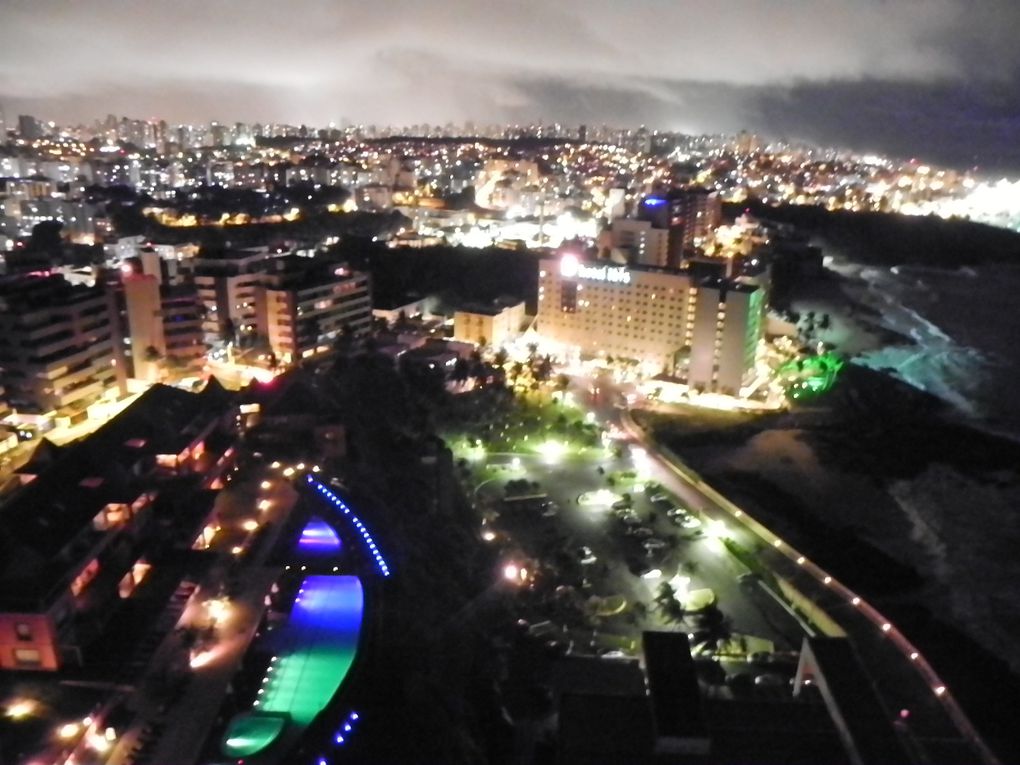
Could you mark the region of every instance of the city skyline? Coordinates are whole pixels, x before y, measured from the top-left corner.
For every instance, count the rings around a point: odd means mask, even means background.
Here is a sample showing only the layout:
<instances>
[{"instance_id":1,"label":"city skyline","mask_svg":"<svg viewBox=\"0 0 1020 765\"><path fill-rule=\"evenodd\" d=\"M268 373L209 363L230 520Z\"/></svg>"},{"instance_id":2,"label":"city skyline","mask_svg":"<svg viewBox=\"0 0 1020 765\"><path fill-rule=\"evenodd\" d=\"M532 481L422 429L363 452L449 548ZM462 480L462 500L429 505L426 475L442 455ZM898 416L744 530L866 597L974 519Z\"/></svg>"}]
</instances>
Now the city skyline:
<instances>
[{"instance_id":1,"label":"city skyline","mask_svg":"<svg viewBox=\"0 0 1020 765\"><path fill-rule=\"evenodd\" d=\"M113 113L178 122L232 121L309 123L444 124L451 121L617 124L697 133L751 130L773 137L921 158L963 167L975 164L1003 170L1020 168L1020 153L1010 139L1017 122L1014 84L1020 62L1008 39L1020 12L1006 3L985 3L977 10L959 2L786 3L779 9L760 2L734 2L710 10L690 3L654 4L562 3L553 8L525 2L514 12L491 3L389 4L384 12L348 4L334 6L246 4L244 16L228 5L149 4L126 15L116 3L16 2L5 3L0 41L0 96L9 126L21 112L60 122L89 121Z\"/></svg>"},{"instance_id":2,"label":"city skyline","mask_svg":"<svg viewBox=\"0 0 1020 765\"><path fill-rule=\"evenodd\" d=\"M955 0L631 0L535 0L247 1L0 0L0 765L449 763L758 765L1020 763L1013 710L1020 709L1020 526L1020 398L1008 394L1020 373L1013 308L1020 290L1020 98L1020 4Z\"/></svg>"}]
</instances>

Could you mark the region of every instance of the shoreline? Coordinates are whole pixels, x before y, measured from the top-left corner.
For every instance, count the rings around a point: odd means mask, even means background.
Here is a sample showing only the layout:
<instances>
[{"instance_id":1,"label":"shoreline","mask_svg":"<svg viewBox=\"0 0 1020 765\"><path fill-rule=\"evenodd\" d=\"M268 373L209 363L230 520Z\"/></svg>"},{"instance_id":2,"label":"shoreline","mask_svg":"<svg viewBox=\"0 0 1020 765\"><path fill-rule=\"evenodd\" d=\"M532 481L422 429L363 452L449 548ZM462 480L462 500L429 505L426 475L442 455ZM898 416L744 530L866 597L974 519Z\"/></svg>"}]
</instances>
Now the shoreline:
<instances>
[{"instance_id":1,"label":"shoreline","mask_svg":"<svg viewBox=\"0 0 1020 765\"><path fill-rule=\"evenodd\" d=\"M693 407L677 416L639 411L636 416L706 480L815 561L875 603L924 652L993 747L1007 761L1020 761L1020 748L1011 747L1014 721L1000 710L1020 708L1020 651L1005 643L1015 616L995 604L1017 602L1006 575L997 583L989 575L1009 553L1008 517L991 514L999 503L1009 513L1011 492L1020 492L1020 444L955 421L942 401L880 372L856 366L848 371L825 400L781 414L702 417ZM925 501L940 492L939 478L953 482L954 492L939 506ZM977 485L986 495L976 507L955 507L954 500L970 495ZM918 507L913 515L905 512L911 502ZM1003 534L991 531L1002 524Z\"/></svg>"}]
</instances>

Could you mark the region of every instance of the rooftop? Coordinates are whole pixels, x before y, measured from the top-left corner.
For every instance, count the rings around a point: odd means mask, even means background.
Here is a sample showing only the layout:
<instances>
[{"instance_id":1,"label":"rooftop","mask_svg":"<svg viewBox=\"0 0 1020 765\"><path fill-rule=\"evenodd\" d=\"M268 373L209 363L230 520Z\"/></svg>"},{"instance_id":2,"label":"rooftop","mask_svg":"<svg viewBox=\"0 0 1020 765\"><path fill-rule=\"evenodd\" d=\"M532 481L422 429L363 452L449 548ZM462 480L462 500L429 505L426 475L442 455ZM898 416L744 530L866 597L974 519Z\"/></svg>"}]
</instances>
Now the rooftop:
<instances>
[{"instance_id":1,"label":"rooftop","mask_svg":"<svg viewBox=\"0 0 1020 765\"><path fill-rule=\"evenodd\" d=\"M844 638L810 638L804 640L802 663L814 664L816 680L832 717L850 739L849 744L863 762L911 762L890 722L891 718L882 704L866 672L849 641Z\"/></svg>"},{"instance_id":2,"label":"rooftop","mask_svg":"<svg viewBox=\"0 0 1020 765\"><path fill-rule=\"evenodd\" d=\"M88 437L59 448L44 440L21 473L35 476L0 508L0 586L0 606L34 605L66 577L68 571L77 561L56 557L87 529L101 509L111 503L131 503L149 486L144 480L156 454L178 454L204 427L225 412L231 397L213 378L201 393L192 393L162 385L153 386L115 418Z\"/></svg>"}]
</instances>

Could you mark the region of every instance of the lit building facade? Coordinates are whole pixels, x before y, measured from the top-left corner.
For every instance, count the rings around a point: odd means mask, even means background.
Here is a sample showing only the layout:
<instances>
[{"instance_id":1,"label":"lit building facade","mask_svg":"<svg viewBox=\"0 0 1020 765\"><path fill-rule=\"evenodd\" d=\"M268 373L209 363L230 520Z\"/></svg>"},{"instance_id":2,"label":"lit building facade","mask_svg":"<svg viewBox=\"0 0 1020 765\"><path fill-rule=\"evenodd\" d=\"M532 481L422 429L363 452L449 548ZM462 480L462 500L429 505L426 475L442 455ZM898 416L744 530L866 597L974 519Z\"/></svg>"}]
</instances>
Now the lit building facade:
<instances>
[{"instance_id":1,"label":"lit building facade","mask_svg":"<svg viewBox=\"0 0 1020 765\"><path fill-rule=\"evenodd\" d=\"M651 220L620 218L613 221L608 233L608 246L624 251L633 262L643 265L664 267L669 265L670 230L666 228L656 228Z\"/></svg>"},{"instance_id":2,"label":"lit building facade","mask_svg":"<svg viewBox=\"0 0 1020 765\"><path fill-rule=\"evenodd\" d=\"M671 226L679 237L681 251L686 253L701 247L706 243L710 235L721 223L721 200L716 192L701 188L683 190L671 203Z\"/></svg>"},{"instance_id":3,"label":"lit building facade","mask_svg":"<svg viewBox=\"0 0 1020 765\"><path fill-rule=\"evenodd\" d=\"M350 270L336 263L324 263L297 256L290 256L274 261L272 271L263 275L260 283L254 291L256 329L259 336L282 363L290 363L329 349L341 335L347 333L355 337L368 333L372 321L371 286L368 274Z\"/></svg>"},{"instance_id":4,"label":"lit building facade","mask_svg":"<svg viewBox=\"0 0 1020 765\"><path fill-rule=\"evenodd\" d=\"M114 363L111 296L102 289L69 284L63 277L54 275L28 275L0 281L0 377L8 405L19 412L39 414L63 410L82 410L97 399L116 383L123 384L123 376Z\"/></svg>"},{"instance_id":5,"label":"lit building facade","mask_svg":"<svg viewBox=\"0 0 1020 765\"><path fill-rule=\"evenodd\" d=\"M603 261L584 261L571 254L558 259L540 261L537 330L541 336L568 354L630 360L640 363L648 373L673 375L697 389L736 395L753 374L755 354L762 330L763 295L758 287L726 281L698 280L685 272L640 266L623 266Z\"/></svg>"},{"instance_id":6,"label":"lit building facade","mask_svg":"<svg viewBox=\"0 0 1020 765\"><path fill-rule=\"evenodd\" d=\"M525 305L522 301L512 305L495 304L491 305L466 305L455 311L454 318L454 340L483 345L490 344L495 348L518 337L525 319Z\"/></svg>"},{"instance_id":7,"label":"lit building facade","mask_svg":"<svg viewBox=\"0 0 1020 765\"><path fill-rule=\"evenodd\" d=\"M206 347L203 341L203 306L194 287L188 285L164 286L160 289L160 300L166 363L178 366L193 366L199 364L205 356Z\"/></svg>"},{"instance_id":8,"label":"lit building facade","mask_svg":"<svg viewBox=\"0 0 1020 765\"><path fill-rule=\"evenodd\" d=\"M701 391L714 391L730 395L738 395L741 389L750 382L753 376L758 345L763 336L764 310L764 290L758 286L716 278L702 281L697 288L697 298L690 326L689 353L678 361L678 376L684 378L691 387Z\"/></svg>"},{"instance_id":9,"label":"lit building facade","mask_svg":"<svg viewBox=\"0 0 1020 765\"><path fill-rule=\"evenodd\" d=\"M268 261L275 256L264 247L245 250L234 250L207 256L197 256L188 263L193 270L193 281L204 309L203 329L206 343L211 346L224 341L237 341L254 333L256 328L255 290L268 266Z\"/></svg>"},{"instance_id":10,"label":"lit building facade","mask_svg":"<svg viewBox=\"0 0 1020 765\"><path fill-rule=\"evenodd\" d=\"M202 315L204 310L195 288L189 285L161 285L154 275L133 272L123 274L121 284L123 295L123 324L121 330L131 373L136 378L149 381L159 380L170 371L195 365L204 357L206 349L203 339Z\"/></svg>"},{"instance_id":11,"label":"lit building facade","mask_svg":"<svg viewBox=\"0 0 1020 765\"><path fill-rule=\"evenodd\" d=\"M150 381L158 380L162 371L161 362L166 352L166 344L160 312L160 289L158 280L152 275L130 273L123 276L122 285L124 296L128 344L132 366L132 373L135 378Z\"/></svg>"}]
</instances>

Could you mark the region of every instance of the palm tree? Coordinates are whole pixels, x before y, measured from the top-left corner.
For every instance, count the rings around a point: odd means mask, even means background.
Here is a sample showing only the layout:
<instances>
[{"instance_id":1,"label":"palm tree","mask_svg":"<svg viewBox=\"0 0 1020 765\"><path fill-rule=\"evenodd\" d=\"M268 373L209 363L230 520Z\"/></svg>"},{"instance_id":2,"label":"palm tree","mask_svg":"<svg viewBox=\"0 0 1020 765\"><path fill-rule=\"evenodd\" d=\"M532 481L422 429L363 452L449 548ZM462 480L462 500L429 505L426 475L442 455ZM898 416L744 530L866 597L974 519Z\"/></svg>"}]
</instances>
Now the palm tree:
<instances>
[{"instance_id":1,"label":"palm tree","mask_svg":"<svg viewBox=\"0 0 1020 765\"><path fill-rule=\"evenodd\" d=\"M713 602L698 613L698 627L708 633L706 639L717 647L727 642L732 635L732 620L720 610L717 603Z\"/></svg>"},{"instance_id":2,"label":"palm tree","mask_svg":"<svg viewBox=\"0 0 1020 765\"><path fill-rule=\"evenodd\" d=\"M684 620L686 613L682 604L677 600L675 589L667 582L662 582L656 595L654 601L663 619L669 623L678 624Z\"/></svg>"}]
</instances>

